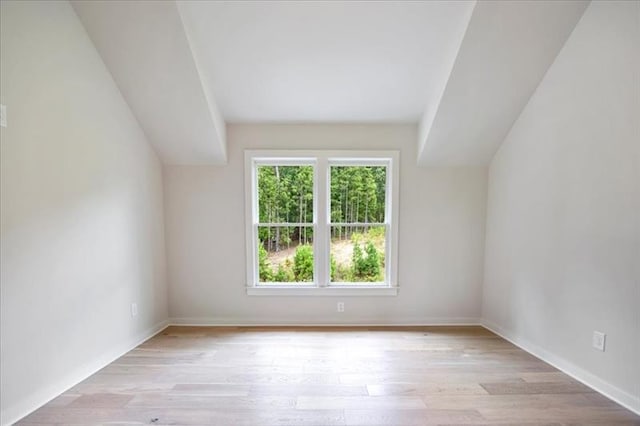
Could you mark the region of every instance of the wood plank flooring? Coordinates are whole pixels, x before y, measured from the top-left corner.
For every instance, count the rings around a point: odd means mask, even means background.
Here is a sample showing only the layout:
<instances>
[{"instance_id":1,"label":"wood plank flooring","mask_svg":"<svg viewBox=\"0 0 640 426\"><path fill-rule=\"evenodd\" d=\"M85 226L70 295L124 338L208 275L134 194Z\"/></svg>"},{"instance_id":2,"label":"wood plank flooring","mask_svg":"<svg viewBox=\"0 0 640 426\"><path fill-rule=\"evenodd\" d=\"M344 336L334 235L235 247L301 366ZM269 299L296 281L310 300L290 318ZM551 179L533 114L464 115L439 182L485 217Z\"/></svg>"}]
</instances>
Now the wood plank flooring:
<instances>
[{"instance_id":1,"label":"wood plank flooring","mask_svg":"<svg viewBox=\"0 0 640 426\"><path fill-rule=\"evenodd\" d=\"M640 418L622 407L481 327L313 328L233 327L170 327L23 419L18 425L85 425L106 424L129 425L239 425L243 426L428 425L640 425Z\"/></svg>"}]
</instances>

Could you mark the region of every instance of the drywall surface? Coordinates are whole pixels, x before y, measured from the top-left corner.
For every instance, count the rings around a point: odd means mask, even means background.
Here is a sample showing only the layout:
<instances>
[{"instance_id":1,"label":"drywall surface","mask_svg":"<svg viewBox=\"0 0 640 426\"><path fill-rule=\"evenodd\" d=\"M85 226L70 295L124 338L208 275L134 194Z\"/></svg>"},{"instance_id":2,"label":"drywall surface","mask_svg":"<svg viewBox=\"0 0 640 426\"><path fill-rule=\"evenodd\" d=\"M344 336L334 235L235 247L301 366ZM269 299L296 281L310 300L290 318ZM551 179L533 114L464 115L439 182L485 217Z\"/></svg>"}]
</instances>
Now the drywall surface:
<instances>
[{"instance_id":1,"label":"drywall surface","mask_svg":"<svg viewBox=\"0 0 640 426\"><path fill-rule=\"evenodd\" d=\"M1 102L7 106L8 126L1 129L1 407L3 424L13 422L121 354L162 325L167 314L161 166L72 9L67 2L1 2ZM133 318L130 312L132 302L138 302L138 315Z\"/></svg>"},{"instance_id":2,"label":"drywall surface","mask_svg":"<svg viewBox=\"0 0 640 426\"><path fill-rule=\"evenodd\" d=\"M229 164L223 167L169 166L164 169L166 222L170 289L170 318L177 323L246 324L405 324L477 322L480 312L486 193L486 168L417 168L416 163L415 142L417 127L408 125L231 125L227 127ZM302 149L400 150L399 260L398 271L399 293L396 297L277 297L247 296L246 291L244 200L244 149ZM335 304L339 300L345 301L345 313L337 314Z\"/></svg>"},{"instance_id":3,"label":"drywall surface","mask_svg":"<svg viewBox=\"0 0 640 426\"><path fill-rule=\"evenodd\" d=\"M554 359L555 363L640 412L640 204L640 2L592 2L497 153L490 166L483 314L488 325L529 349ZM607 333L606 352L591 348L593 330Z\"/></svg>"}]
</instances>

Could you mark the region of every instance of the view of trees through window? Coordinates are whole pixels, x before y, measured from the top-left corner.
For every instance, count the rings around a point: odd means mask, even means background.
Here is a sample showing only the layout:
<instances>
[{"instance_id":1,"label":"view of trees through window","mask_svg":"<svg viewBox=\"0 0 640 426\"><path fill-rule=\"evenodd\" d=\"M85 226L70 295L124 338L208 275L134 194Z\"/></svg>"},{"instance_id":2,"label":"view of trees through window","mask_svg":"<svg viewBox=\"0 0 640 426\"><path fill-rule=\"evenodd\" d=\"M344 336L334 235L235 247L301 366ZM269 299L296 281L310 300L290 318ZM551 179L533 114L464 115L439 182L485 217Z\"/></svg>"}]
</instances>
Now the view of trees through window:
<instances>
[{"instance_id":1,"label":"view of trees through window","mask_svg":"<svg viewBox=\"0 0 640 426\"><path fill-rule=\"evenodd\" d=\"M258 228L258 266L260 282L310 282L314 281L313 218L314 166L260 165L257 169L259 223ZM365 166L341 165L330 167L330 200L326 200L330 207L330 276L331 282L383 282L385 278L385 241L386 235L385 216L386 166Z\"/></svg>"}]
</instances>

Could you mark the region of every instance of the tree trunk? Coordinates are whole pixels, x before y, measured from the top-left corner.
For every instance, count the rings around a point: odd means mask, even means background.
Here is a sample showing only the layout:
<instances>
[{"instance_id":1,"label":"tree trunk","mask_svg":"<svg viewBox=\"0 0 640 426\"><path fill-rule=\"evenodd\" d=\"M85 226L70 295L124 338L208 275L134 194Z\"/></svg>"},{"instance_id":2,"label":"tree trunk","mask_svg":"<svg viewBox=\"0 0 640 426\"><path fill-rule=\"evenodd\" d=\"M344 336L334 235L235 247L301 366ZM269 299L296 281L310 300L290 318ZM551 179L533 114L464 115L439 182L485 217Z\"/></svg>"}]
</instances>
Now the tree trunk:
<instances>
[{"instance_id":1,"label":"tree trunk","mask_svg":"<svg viewBox=\"0 0 640 426\"><path fill-rule=\"evenodd\" d=\"M367 197L365 205L365 224L369 223L368 222L368 209L369 201ZM365 225L365 232L368 231L368 225Z\"/></svg>"},{"instance_id":2,"label":"tree trunk","mask_svg":"<svg viewBox=\"0 0 640 426\"><path fill-rule=\"evenodd\" d=\"M299 233L298 237L299 241L299 244L302 244L302 225L301 225L303 221L303 205L302 200L303 202L303 197L302 190L300 191L299 200L299 224L300 222L299 229Z\"/></svg>"},{"instance_id":3,"label":"tree trunk","mask_svg":"<svg viewBox=\"0 0 640 426\"><path fill-rule=\"evenodd\" d=\"M307 235L306 230L307 232L307 227L305 226L303 226L303 234L304 232L303 241L305 245L307 242ZM303 209L304 213L303 217L306 218L306 210L307 204L305 199L305 203L303 205Z\"/></svg>"},{"instance_id":4,"label":"tree trunk","mask_svg":"<svg viewBox=\"0 0 640 426\"><path fill-rule=\"evenodd\" d=\"M347 186L345 189L345 210L343 222L349 222L349 201L348 197L349 193L348 188ZM348 225L345 228L345 239L349 239L349 233L350 229Z\"/></svg>"}]
</instances>

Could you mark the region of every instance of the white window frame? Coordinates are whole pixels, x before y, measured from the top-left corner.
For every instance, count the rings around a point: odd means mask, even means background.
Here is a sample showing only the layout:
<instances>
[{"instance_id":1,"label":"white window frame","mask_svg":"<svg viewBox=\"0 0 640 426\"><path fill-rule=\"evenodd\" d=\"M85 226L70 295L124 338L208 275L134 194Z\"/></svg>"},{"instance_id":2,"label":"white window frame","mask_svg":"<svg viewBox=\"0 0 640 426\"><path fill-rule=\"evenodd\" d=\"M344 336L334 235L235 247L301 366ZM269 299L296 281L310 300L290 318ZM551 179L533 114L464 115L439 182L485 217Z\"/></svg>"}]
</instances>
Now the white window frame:
<instances>
[{"instance_id":1,"label":"white window frame","mask_svg":"<svg viewBox=\"0 0 640 426\"><path fill-rule=\"evenodd\" d=\"M245 184L246 290L248 295L273 296L396 296L398 291L397 273L398 269L398 242L399 166L399 151L356 151L278 150L245 150ZM257 166L270 165L312 165L314 169L313 194L313 219L314 281L310 283L260 283L258 272L258 255L257 234L259 222L257 176ZM330 166L379 166L386 165L385 212L385 279L385 283L331 283L329 258L331 221L330 210Z\"/></svg>"}]
</instances>

